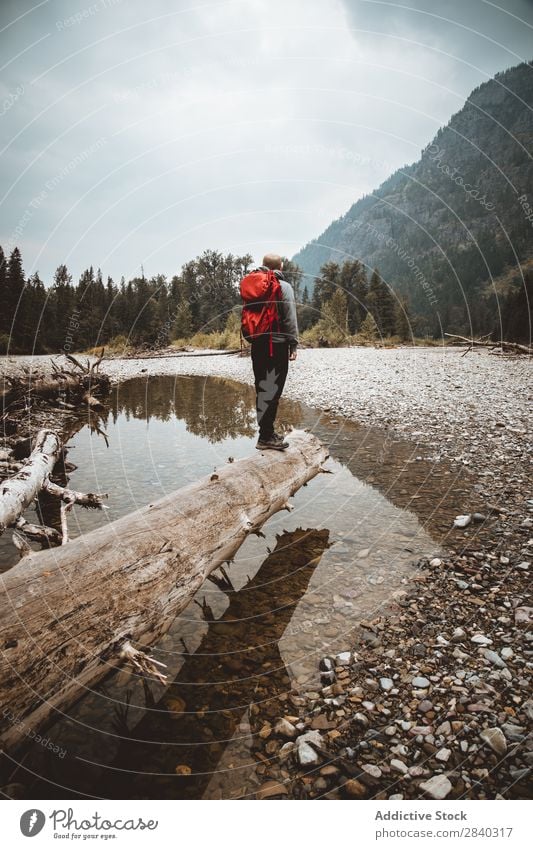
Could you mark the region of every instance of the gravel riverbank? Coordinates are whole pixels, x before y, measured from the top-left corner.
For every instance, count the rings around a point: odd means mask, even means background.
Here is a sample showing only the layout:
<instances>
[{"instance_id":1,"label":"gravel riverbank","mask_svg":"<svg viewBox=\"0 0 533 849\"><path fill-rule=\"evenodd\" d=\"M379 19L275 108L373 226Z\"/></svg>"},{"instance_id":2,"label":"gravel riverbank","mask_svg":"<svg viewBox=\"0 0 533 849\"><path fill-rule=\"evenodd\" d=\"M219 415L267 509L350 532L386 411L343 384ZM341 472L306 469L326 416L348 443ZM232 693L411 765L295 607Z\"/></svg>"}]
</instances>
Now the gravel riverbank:
<instances>
[{"instance_id":1,"label":"gravel riverbank","mask_svg":"<svg viewBox=\"0 0 533 849\"><path fill-rule=\"evenodd\" d=\"M299 352L297 361L291 365L283 396L304 402L311 406L332 411L371 426L376 425L388 428L401 436L424 444L436 459L446 457L466 465L513 463L518 467L528 460L531 443L530 422L533 397L533 365L527 357L511 359L498 357L479 350L462 357L463 350L453 348L414 348L380 349L355 347L342 349L304 349ZM138 375L210 375L230 378L252 384L252 372L249 358L216 354L212 356L179 356L126 359L117 358L105 361L105 370L115 383ZM50 357L0 357L0 375L18 370L22 364L49 369Z\"/></svg>"},{"instance_id":2,"label":"gravel riverbank","mask_svg":"<svg viewBox=\"0 0 533 849\"><path fill-rule=\"evenodd\" d=\"M442 558L420 562L416 577L398 594L385 614L360 624L359 634L343 653L321 660L322 690L304 693L294 690L279 703L276 715L263 716L258 705L252 706L253 747L258 763L258 796L310 798L527 798L527 780L533 764L531 677L533 609L527 593L533 556L533 495L531 483L531 451L532 363L525 358L502 359L482 351L464 355L457 349L422 348L385 350L354 348L335 350L302 350L290 370L285 396L372 426L379 426L418 444L418 451L436 463L445 459L470 470L473 486L487 508L476 518L486 530L483 543L468 535L468 504L457 507L466 516ZM215 375L251 383L251 361L235 356L174 357L109 361L104 368L114 382L142 375ZM0 372L15 369L29 357L0 361ZM41 368L47 358L35 358Z\"/></svg>"}]
</instances>

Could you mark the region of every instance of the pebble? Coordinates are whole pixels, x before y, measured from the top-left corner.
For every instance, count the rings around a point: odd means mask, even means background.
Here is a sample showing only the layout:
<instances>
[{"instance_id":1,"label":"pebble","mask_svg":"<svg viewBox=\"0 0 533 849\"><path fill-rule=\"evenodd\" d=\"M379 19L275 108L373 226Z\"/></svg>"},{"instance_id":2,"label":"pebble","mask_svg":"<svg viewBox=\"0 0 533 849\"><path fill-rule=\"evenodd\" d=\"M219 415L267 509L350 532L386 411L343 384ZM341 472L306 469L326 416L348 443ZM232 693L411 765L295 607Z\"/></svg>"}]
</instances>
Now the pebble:
<instances>
[{"instance_id":1,"label":"pebble","mask_svg":"<svg viewBox=\"0 0 533 849\"><path fill-rule=\"evenodd\" d=\"M436 775L424 782L421 782L419 786L422 791L433 799L440 800L446 798L452 789L452 785L449 779L444 775Z\"/></svg>"},{"instance_id":2,"label":"pebble","mask_svg":"<svg viewBox=\"0 0 533 849\"><path fill-rule=\"evenodd\" d=\"M483 656L491 663L495 666L501 668L505 668L506 665L503 659L494 651L486 648L483 652Z\"/></svg>"},{"instance_id":3,"label":"pebble","mask_svg":"<svg viewBox=\"0 0 533 849\"><path fill-rule=\"evenodd\" d=\"M442 748L436 753L435 758L440 761L444 763L448 761L452 753L450 749L446 748Z\"/></svg>"},{"instance_id":4,"label":"pebble","mask_svg":"<svg viewBox=\"0 0 533 849\"><path fill-rule=\"evenodd\" d=\"M501 657L505 660L507 660L513 657L514 653L513 649L510 647L506 647L502 648L500 653Z\"/></svg>"},{"instance_id":5,"label":"pebble","mask_svg":"<svg viewBox=\"0 0 533 849\"><path fill-rule=\"evenodd\" d=\"M318 755L314 749L306 742L301 742L297 747L297 752L299 763L303 766L307 766L317 764L319 759Z\"/></svg>"},{"instance_id":6,"label":"pebble","mask_svg":"<svg viewBox=\"0 0 533 849\"><path fill-rule=\"evenodd\" d=\"M413 687L421 689L425 689L429 687L430 683L427 678L418 676L413 679L412 682Z\"/></svg>"},{"instance_id":7,"label":"pebble","mask_svg":"<svg viewBox=\"0 0 533 849\"><path fill-rule=\"evenodd\" d=\"M311 723L311 730L327 730L331 727L330 723L327 718L324 714L319 714L318 716L314 717Z\"/></svg>"},{"instance_id":8,"label":"pebble","mask_svg":"<svg viewBox=\"0 0 533 849\"><path fill-rule=\"evenodd\" d=\"M371 764L362 764L361 767L363 771L372 777L377 778L381 777L382 773L381 769L377 765Z\"/></svg>"},{"instance_id":9,"label":"pebble","mask_svg":"<svg viewBox=\"0 0 533 849\"><path fill-rule=\"evenodd\" d=\"M425 771L424 768L418 765L412 765L414 766L410 766L408 772L411 777L419 777L423 776Z\"/></svg>"},{"instance_id":10,"label":"pebble","mask_svg":"<svg viewBox=\"0 0 533 849\"><path fill-rule=\"evenodd\" d=\"M394 682L390 678L384 677L380 679L380 685L382 689L382 690L387 691L391 690L394 686Z\"/></svg>"},{"instance_id":11,"label":"pebble","mask_svg":"<svg viewBox=\"0 0 533 849\"><path fill-rule=\"evenodd\" d=\"M336 662L338 666L348 666L352 659L352 653L349 651L340 653L336 657Z\"/></svg>"},{"instance_id":12,"label":"pebble","mask_svg":"<svg viewBox=\"0 0 533 849\"><path fill-rule=\"evenodd\" d=\"M289 721L285 717L279 721L275 727L274 732L282 736L291 740L297 736L297 731L294 725Z\"/></svg>"},{"instance_id":13,"label":"pebble","mask_svg":"<svg viewBox=\"0 0 533 849\"><path fill-rule=\"evenodd\" d=\"M355 779L350 779L345 783L344 788L348 795L358 798L366 795L367 791L366 787L362 783Z\"/></svg>"},{"instance_id":14,"label":"pebble","mask_svg":"<svg viewBox=\"0 0 533 849\"><path fill-rule=\"evenodd\" d=\"M504 734L500 728L489 728L484 730L480 734L480 738L491 747L490 748L498 755L502 756L507 752L507 743Z\"/></svg>"},{"instance_id":15,"label":"pebble","mask_svg":"<svg viewBox=\"0 0 533 849\"><path fill-rule=\"evenodd\" d=\"M295 744L292 742L287 742L279 749L278 756L281 762L285 761L291 755L295 748Z\"/></svg>"},{"instance_id":16,"label":"pebble","mask_svg":"<svg viewBox=\"0 0 533 849\"><path fill-rule=\"evenodd\" d=\"M433 568L437 568L441 566L442 566L443 562L440 558L433 558L430 562L430 566Z\"/></svg>"},{"instance_id":17,"label":"pebble","mask_svg":"<svg viewBox=\"0 0 533 849\"><path fill-rule=\"evenodd\" d=\"M523 705L523 709L525 712L529 720L533 722L533 701L532 699L528 699Z\"/></svg>"},{"instance_id":18,"label":"pebble","mask_svg":"<svg viewBox=\"0 0 533 849\"><path fill-rule=\"evenodd\" d=\"M457 516L454 521L454 527L461 529L466 527L470 524L472 517L470 514L463 514Z\"/></svg>"},{"instance_id":19,"label":"pebble","mask_svg":"<svg viewBox=\"0 0 533 849\"><path fill-rule=\"evenodd\" d=\"M391 759L390 764L391 768L400 773L405 775L408 771L408 767L404 762L397 759Z\"/></svg>"},{"instance_id":20,"label":"pebble","mask_svg":"<svg viewBox=\"0 0 533 849\"><path fill-rule=\"evenodd\" d=\"M433 708L433 704L430 700L425 699L418 703L418 711L425 713L429 712Z\"/></svg>"},{"instance_id":21,"label":"pebble","mask_svg":"<svg viewBox=\"0 0 533 849\"><path fill-rule=\"evenodd\" d=\"M525 739L526 733L526 729L522 726L511 723L505 723L500 727L506 738L512 742L521 742Z\"/></svg>"},{"instance_id":22,"label":"pebble","mask_svg":"<svg viewBox=\"0 0 533 849\"><path fill-rule=\"evenodd\" d=\"M472 642L478 645L491 645L493 641L491 639L480 633L478 633L471 637L471 642Z\"/></svg>"},{"instance_id":23,"label":"pebble","mask_svg":"<svg viewBox=\"0 0 533 849\"><path fill-rule=\"evenodd\" d=\"M466 632L460 627L456 627L453 632L451 637L452 641L457 642L458 642L462 640L466 637Z\"/></svg>"},{"instance_id":24,"label":"pebble","mask_svg":"<svg viewBox=\"0 0 533 849\"><path fill-rule=\"evenodd\" d=\"M520 769L512 768L510 770L510 775L513 781L517 782L522 780L529 776L530 772L529 768L525 767Z\"/></svg>"},{"instance_id":25,"label":"pebble","mask_svg":"<svg viewBox=\"0 0 533 849\"><path fill-rule=\"evenodd\" d=\"M517 607L515 611L515 624L529 623L533 618L533 607L522 606L524 607Z\"/></svg>"},{"instance_id":26,"label":"pebble","mask_svg":"<svg viewBox=\"0 0 533 849\"><path fill-rule=\"evenodd\" d=\"M258 789L255 794L257 799L265 799L273 796L284 795L288 795L288 790L284 783L273 780L271 780L262 785Z\"/></svg>"}]
</instances>

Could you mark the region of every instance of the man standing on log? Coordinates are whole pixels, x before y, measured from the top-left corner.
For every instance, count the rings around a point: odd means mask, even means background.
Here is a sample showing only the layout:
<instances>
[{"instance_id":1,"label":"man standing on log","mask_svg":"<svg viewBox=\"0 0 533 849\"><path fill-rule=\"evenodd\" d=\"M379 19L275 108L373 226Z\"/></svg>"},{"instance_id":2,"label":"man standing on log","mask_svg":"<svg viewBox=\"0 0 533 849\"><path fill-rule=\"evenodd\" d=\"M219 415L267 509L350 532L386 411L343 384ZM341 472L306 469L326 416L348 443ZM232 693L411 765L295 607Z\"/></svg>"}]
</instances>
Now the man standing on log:
<instances>
[{"instance_id":1,"label":"man standing on log","mask_svg":"<svg viewBox=\"0 0 533 849\"><path fill-rule=\"evenodd\" d=\"M280 399L288 372L289 361L297 360L298 332L296 306L293 288L284 277L282 258L276 254L267 254L263 259L263 264L241 280L241 295L243 300L242 331L244 338L251 343L251 355L255 381L257 418L259 428L258 449L286 450L288 443L273 429Z\"/></svg>"}]
</instances>

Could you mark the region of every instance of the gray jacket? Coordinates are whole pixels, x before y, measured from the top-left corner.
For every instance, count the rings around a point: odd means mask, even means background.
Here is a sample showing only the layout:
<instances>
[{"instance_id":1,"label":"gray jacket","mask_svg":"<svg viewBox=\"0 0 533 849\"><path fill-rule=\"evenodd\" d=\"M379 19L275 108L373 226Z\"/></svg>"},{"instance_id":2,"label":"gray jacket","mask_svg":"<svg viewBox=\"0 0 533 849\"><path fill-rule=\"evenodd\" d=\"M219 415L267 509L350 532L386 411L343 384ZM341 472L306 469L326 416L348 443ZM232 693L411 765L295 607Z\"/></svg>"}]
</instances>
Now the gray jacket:
<instances>
[{"instance_id":1,"label":"gray jacket","mask_svg":"<svg viewBox=\"0 0 533 849\"><path fill-rule=\"evenodd\" d=\"M276 270L275 273L279 280L282 293L282 299L278 306L280 321L280 333L274 332L272 336L273 342L289 342L289 351L294 352L298 345L299 339L297 317L296 305L293 288L290 283L286 281L281 271ZM260 266L261 270L268 271L266 267Z\"/></svg>"}]
</instances>

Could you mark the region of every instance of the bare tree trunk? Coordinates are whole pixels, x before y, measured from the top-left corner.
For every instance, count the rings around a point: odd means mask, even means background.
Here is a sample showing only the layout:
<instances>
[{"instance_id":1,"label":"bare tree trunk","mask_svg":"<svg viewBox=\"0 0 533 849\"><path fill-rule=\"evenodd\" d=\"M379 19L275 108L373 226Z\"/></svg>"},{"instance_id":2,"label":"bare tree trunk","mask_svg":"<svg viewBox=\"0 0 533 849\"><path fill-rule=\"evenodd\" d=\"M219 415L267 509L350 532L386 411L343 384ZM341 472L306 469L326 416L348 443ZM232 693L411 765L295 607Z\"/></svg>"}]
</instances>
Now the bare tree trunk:
<instances>
[{"instance_id":1,"label":"bare tree trunk","mask_svg":"<svg viewBox=\"0 0 533 849\"><path fill-rule=\"evenodd\" d=\"M126 659L159 678L161 674L142 651L159 639L212 571L231 559L249 534L258 530L271 515L283 508L290 509L288 498L319 471L328 451L312 434L296 431L289 436L290 447L284 452L266 451L226 465L211 476L168 495L158 501L63 546L24 557L19 564L3 576L4 592L0 600L0 637L3 653L0 663L0 739L6 747L18 744L28 732L51 720L55 710L64 710L85 690Z\"/></svg>"}]
</instances>

